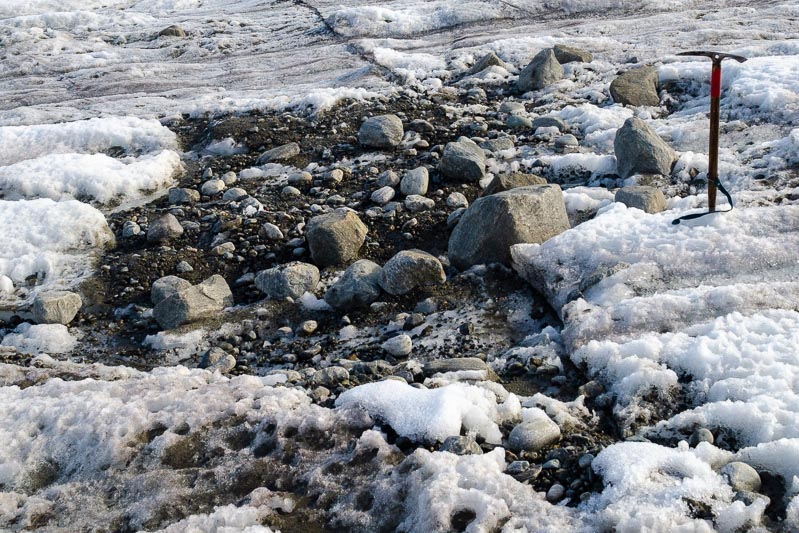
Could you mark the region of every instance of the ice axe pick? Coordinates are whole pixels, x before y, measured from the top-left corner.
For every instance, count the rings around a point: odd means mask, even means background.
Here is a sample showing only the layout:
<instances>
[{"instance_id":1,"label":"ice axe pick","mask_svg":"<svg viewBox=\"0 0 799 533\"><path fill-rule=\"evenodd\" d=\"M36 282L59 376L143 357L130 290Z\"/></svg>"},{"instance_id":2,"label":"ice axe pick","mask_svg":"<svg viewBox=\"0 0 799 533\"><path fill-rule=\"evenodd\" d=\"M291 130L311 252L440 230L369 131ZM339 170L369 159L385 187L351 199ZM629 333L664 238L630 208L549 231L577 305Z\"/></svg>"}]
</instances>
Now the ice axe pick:
<instances>
[{"instance_id":1,"label":"ice axe pick","mask_svg":"<svg viewBox=\"0 0 799 533\"><path fill-rule=\"evenodd\" d=\"M725 195L732 209L732 197L719 181L718 174L718 156L720 121L720 101L722 82L722 61L729 58L741 63L748 60L741 56L716 52L704 51L688 51L676 54L680 56L698 56L707 57L712 60L710 125L708 159L708 213L687 215L674 220L672 224L678 224L683 220L696 218L716 211L716 196L717 188Z\"/></svg>"}]
</instances>

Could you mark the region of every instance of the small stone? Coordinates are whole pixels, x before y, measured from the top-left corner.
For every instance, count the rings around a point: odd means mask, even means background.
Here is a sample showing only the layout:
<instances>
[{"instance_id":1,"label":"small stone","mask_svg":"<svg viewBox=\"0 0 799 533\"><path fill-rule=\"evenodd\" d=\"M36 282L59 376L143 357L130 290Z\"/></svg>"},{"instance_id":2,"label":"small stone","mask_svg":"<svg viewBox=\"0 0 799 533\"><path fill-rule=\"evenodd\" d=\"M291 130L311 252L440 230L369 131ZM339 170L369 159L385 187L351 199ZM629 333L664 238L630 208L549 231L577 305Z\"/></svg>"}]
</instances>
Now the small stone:
<instances>
[{"instance_id":1,"label":"small stone","mask_svg":"<svg viewBox=\"0 0 799 533\"><path fill-rule=\"evenodd\" d=\"M208 350L202 357L198 365L199 368L206 369L213 372L213 371L217 370L222 373L226 373L233 369L236 365L236 358L218 347L215 347Z\"/></svg>"},{"instance_id":2,"label":"small stone","mask_svg":"<svg viewBox=\"0 0 799 533\"><path fill-rule=\"evenodd\" d=\"M369 118L364 121L358 133L358 140L361 145L368 147L381 149L394 148L400 144L404 135L404 130L402 122L396 115L383 115Z\"/></svg>"},{"instance_id":3,"label":"small stone","mask_svg":"<svg viewBox=\"0 0 799 533\"><path fill-rule=\"evenodd\" d=\"M330 390L323 386L317 386L311 391L310 396L313 401L317 403L323 402L329 398L330 394Z\"/></svg>"},{"instance_id":4,"label":"small stone","mask_svg":"<svg viewBox=\"0 0 799 533\"><path fill-rule=\"evenodd\" d=\"M706 442L710 444L714 444L714 437L711 431L705 428L697 428L692 434L689 441L690 446L695 447L702 442Z\"/></svg>"},{"instance_id":5,"label":"small stone","mask_svg":"<svg viewBox=\"0 0 799 533\"><path fill-rule=\"evenodd\" d=\"M528 461L519 460L511 462L506 469L506 473L510 475L520 474L530 468L530 464Z\"/></svg>"},{"instance_id":6,"label":"small stone","mask_svg":"<svg viewBox=\"0 0 799 533\"><path fill-rule=\"evenodd\" d=\"M721 474L735 491L739 491L758 492L761 488L762 481L757 471L749 465L742 462L734 461L724 466L721 470Z\"/></svg>"},{"instance_id":7,"label":"small stone","mask_svg":"<svg viewBox=\"0 0 799 533\"><path fill-rule=\"evenodd\" d=\"M201 187L201 191L202 195L209 196L214 196L220 193L225 190L226 186L223 180L219 179L212 179L203 183Z\"/></svg>"},{"instance_id":8,"label":"small stone","mask_svg":"<svg viewBox=\"0 0 799 533\"><path fill-rule=\"evenodd\" d=\"M446 202L447 206L454 208L464 208L468 207L469 203L465 195L459 192L453 192L448 195Z\"/></svg>"},{"instance_id":9,"label":"small stone","mask_svg":"<svg viewBox=\"0 0 799 533\"><path fill-rule=\"evenodd\" d=\"M662 212L667 209L666 199L661 190L654 187L646 186L629 186L618 190L615 195L615 201L625 204L629 207L636 208L651 214Z\"/></svg>"},{"instance_id":10,"label":"small stone","mask_svg":"<svg viewBox=\"0 0 799 533\"><path fill-rule=\"evenodd\" d=\"M495 139L491 139L483 142L479 145L482 149L492 153L510 150L513 150L515 146L513 140L507 136L503 136Z\"/></svg>"},{"instance_id":11,"label":"small stone","mask_svg":"<svg viewBox=\"0 0 799 533\"><path fill-rule=\"evenodd\" d=\"M407 196L404 202L404 207L413 213L422 212L435 208L435 200L416 194Z\"/></svg>"},{"instance_id":12,"label":"small stone","mask_svg":"<svg viewBox=\"0 0 799 533\"><path fill-rule=\"evenodd\" d=\"M410 354L413 348L413 343L411 337L405 334L400 334L386 341L382 345L383 349L394 357L405 357Z\"/></svg>"},{"instance_id":13,"label":"small stone","mask_svg":"<svg viewBox=\"0 0 799 533\"><path fill-rule=\"evenodd\" d=\"M284 238L283 234L279 227L271 223L264 223L259 231L259 235L268 240L280 240Z\"/></svg>"},{"instance_id":14,"label":"small stone","mask_svg":"<svg viewBox=\"0 0 799 533\"><path fill-rule=\"evenodd\" d=\"M176 271L179 273L185 273L192 272L194 269L187 261L183 260L176 265Z\"/></svg>"},{"instance_id":15,"label":"small stone","mask_svg":"<svg viewBox=\"0 0 799 533\"><path fill-rule=\"evenodd\" d=\"M419 195L423 196L427 193L429 181L429 174L427 168L423 167L419 167L414 169L406 171L400 185L401 192L405 195Z\"/></svg>"},{"instance_id":16,"label":"small stone","mask_svg":"<svg viewBox=\"0 0 799 533\"><path fill-rule=\"evenodd\" d=\"M537 408L527 409L524 416L525 421L515 426L511 432L508 439L508 444L511 449L515 451L527 451L534 452L546 447L560 440L561 434L559 427L547 416L545 412Z\"/></svg>"},{"instance_id":17,"label":"small stone","mask_svg":"<svg viewBox=\"0 0 799 533\"><path fill-rule=\"evenodd\" d=\"M390 186L385 186L376 190L372 193L370 197L371 201L379 205L384 205L391 201L394 197L396 193L395 189Z\"/></svg>"},{"instance_id":18,"label":"small stone","mask_svg":"<svg viewBox=\"0 0 799 533\"><path fill-rule=\"evenodd\" d=\"M565 495L566 490L564 486L556 483L552 485L546 494L547 501L554 504L562 500Z\"/></svg>"},{"instance_id":19,"label":"small stone","mask_svg":"<svg viewBox=\"0 0 799 533\"><path fill-rule=\"evenodd\" d=\"M169 190L168 200L171 205L180 204L192 204L198 202L200 199L200 194L197 190L186 188L173 188Z\"/></svg>"},{"instance_id":20,"label":"small stone","mask_svg":"<svg viewBox=\"0 0 799 533\"><path fill-rule=\"evenodd\" d=\"M524 103L514 101L506 100L502 102L499 108L499 112L502 113L515 114L522 113L526 111Z\"/></svg>"},{"instance_id":21,"label":"small stone","mask_svg":"<svg viewBox=\"0 0 799 533\"><path fill-rule=\"evenodd\" d=\"M161 243L174 239L180 236L184 233L184 229L176 217L169 213L151 223L147 232L147 241Z\"/></svg>"},{"instance_id":22,"label":"small stone","mask_svg":"<svg viewBox=\"0 0 799 533\"><path fill-rule=\"evenodd\" d=\"M338 280L328 290L324 297L325 301L333 307L346 310L354 308L367 307L378 299L382 292L380 285L380 279L382 268L377 264L369 260L363 259L352 264Z\"/></svg>"},{"instance_id":23,"label":"small stone","mask_svg":"<svg viewBox=\"0 0 799 533\"><path fill-rule=\"evenodd\" d=\"M296 187L304 188L309 187L313 184L313 176L308 172L302 171L289 174L287 180L289 185Z\"/></svg>"},{"instance_id":24,"label":"small stone","mask_svg":"<svg viewBox=\"0 0 799 533\"><path fill-rule=\"evenodd\" d=\"M161 277L153 282L151 288L151 302L156 305L168 297L178 293L183 290L187 289L192 286L190 282L179 277L170 275L170 276Z\"/></svg>"},{"instance_id":25,"label":"small stone","mask_svg":"<svg viewBox=\"0 0 799 533\"><path fill-rule=\"evenodd\" d=\"M307 226L307 239L313 261L318 265L323 267L348 263L357 257L361 247L365 241L368 229L355 212L346 208L339 208L330 213L312 218Z\"/></svg>"},{"instance_id":26,"label":"small stone","mask_svg":"<svg viewBox=\"0 0 799 533\"><path fill-rule=\"evenodd\" d=\"M124 238L128 238L136 236L141 233L140 225L133 221L129 220L124 223L122 231L122 235Z\"/></svg>"},{"instance_id":27,"label":"small stone","mask_svg":"<svg viewBox=\"0 0 799 533\"><path fill-rule=\"evenodd\" d=\"M500 67L506 70L510 70L512 68L500 58L495 52L491 51L479 59L469 70L467 74L471 75L479 73L492 66Z\"/></svg>"},{"instance_id":28,"label":"small stone","mask_svg":"<svg viewBox=\"0 0 799 533\"><path fill-rule=\"evenodd\" d=\"M610 85L610 92L614 101L625 105L638 106L657 106L661 103L658 91L659 76L658 69L654 67L647 66L630 70L618 76Z\"/></svg>"},{"instance_id":29,"label":"small stone","mask_svg":"<svg viewBox=\"0 0 799 533\"><path fill-rule=\"evenodd\" d=\"M312 382L314 385L318 385L330 388L334 388L344 383L348 382L350 378L350 374L348 370L340 366L331 366L318 371L313 375Z\"/></svg>"},{"instance_id":30,"label":"small stone","mask_svg":"<svg viewBox=\"0 0 799 533\"><path fill-rule=\"evenodd\" d=\"M417 287L441 284L446 281L446 275L440 262L436 257L420 250L406 250L398 253L389 260L384 266L381 273L380 284L385 291L393 295L402 295Z\"/></svg>"},{"instance_id":31,"label":"small stone","mask_svg":"<svg viewBox=\"0 0 799 533\"><path fill-rule=\"evenodd\" d=\"M318 326L317 322L313 320L306 320L301 323L299 327L299 332L304 335L308 336L313 334L317 330Z\"/></svg>"},{"instance_id":32,"label":"small stone","mask_svg":"<svg viewBox=\"0 0 799 533\"><path fill-rule=\"evenodd\" d=\"M580 457L578 461L578 467L585 469L589 468L592 464L594 459L594 455L590 454L585 454Z\"/></svg>"},{"instance_id":33,"label":"small stone","mask_svg":"<svg viewBox=\"0 0 799 533\"><path fill-rule=\"evenodd\" d=\"M448 452L459 456L466 455L478 455L483 453L482 449L472 437L466 436L450 436L445 439L439 450L441 452Z\"/></svg>"},{"instance_id":34,"label":"small stone","mask_svg":"<svg viewBox=\"0 0 799 533\"><path fill-rule=\"evenodd\" d=\"M511 115L506 121L506 125L510 128L514 129L527 130L531 129L533 127L533 123L531 119L518 115Z\"/></svg>"},{"instance_id":35,"label":"small stone","mask_svg":"<svg viewBox=\"0 0 799 533\"><path fill-rule=\"evenodd\" d=\"M561 80L563 76L563 69L556 57L553 49L545 49L540 51L526 67L522 71L519 75L517 83L517 87L520 92L526 92L545 88L545 87Z\"/></svg>"},{"instance_id":36,"label":"small stone","mask_svg":"<svg viewBox=\"0 0 799 533\"><path fill-rule=\"evenodd\" d=\"M83 304L81 297L76 293L65 291L51 291L38 294L34 300L32 308L33 319L38 324L58 324L67 325L73 320Z\"/></svg>"},{"instance_id":37,"label":"small stone","mask_svg":"<svg viewBox=\"0 0 799 533\"><path fill-rule=\"evenodd\" d=\"M264 164L276 161L285 161L293 158L299 155L301 151L300 146L295 142L292 142L273 148L261 154L256 162L256 165L264 165Z\"/></svg>"},{"instance_id":38,"label":"small stone","mask_svg":"<svg viewBox=\"0 0 799 533\"><path fill-rule=\"evenodd\" d=\"M579 142L575 136L570 134L565 134L555 139L554 144L555 150L561 153L567 153L575 151L579 146Z\"/></svg>"},{"instance_id":39,"label":"small stone","mask_svg":"<svg viewBox=\"0 0 799 533\"><path fill-rule=\"evenodd\" d=\"M298 298L306 292L313 292L318 284L320 279L319 269L315 265L299 262L292 262L259 272L256 276L254 282L256 287L266 294L267 298L273 299Z\"/></svg>"},{"instance_id":40,"label":"small stone","mask_svg":"<svg viewBox=\"0 0 799 533\"><path fill-rule=\"evenodd\" d=\"M396 173L392 170L386 170L378 176L377 183L378 186L383 187L387 186L390 187L396 187L400 183L400 179Z\"/></svg>"},{"instance_id":41,"label":"small stone","mask_svg":"<svg viewBox=\"0 0 799 533\"><path fill-rule=\"evenodd\" d=\"M221 311L226 307L233 305L233 296L228 285L223 277L218 275L214 275L199 284L180 291L160 301L153 310L153 315L163 329L172 329L186 323L211 316Z\"/></svg>"},{"instance_id":42,"label":"small stone","mask_svg":"<svg viewBox=\"0 0 799 533\"><path fill-rule=\"evenodd\" d=\"M467 138L462 137L456 142L449 142L445 147L439 165L440 172L446 177L450 179L467 182L476 182L483 178L485 174L485 154L479 146Z\"/></svg>"},{"instance_id":43,"label":"small stone","mask_svg":"<svg viewBox=\"0 0 799 533\"><path fill-rule=\"evenodd\" d=\"M161 30L158 34L159 36L170 37L175 37L182 38L186 37L186 33L184 29L178 25L171 25Z\"/></svg>"},{"instance_id":44,"label":"small stone","mask_svg":"<svg viewBox=\"0 0 799 533\"><path fill-rule=\"evenodd\" d=\"M588 63L593 61L593 57L590 52L577 48L559 44L552 47L556 58L561 65L573 62L584 62Z\"/></svg>"},{"instance_id":45,"label":"small stone","mask_svg":"<svg viewBox=\"0 0 799 533\"><path fill-rule=\"evenodd\" d=\"M223 200L230 201L239 201L244 199L249 195L245 189L239 188L231 188L226 191L223 195Z\"/></svg>"},{"instance_id":46,"label":"small stone","mask_svg":"<svg viewBox=\"0 0 799 533\"><path fill-rule=\"evenodd\" d=\"M302 192L298 189L292 186L287 185L281 189L281 197L286 199L290 199L295 198L302 196Z\"/></svg>"},{"instance_id":47,"label":"small stone","mask_svg":"<svg viewBox=\"0 0 799 533\"><path fill-rule=\"evenodd\" d=\"M238 179L236 173L232 171L229 171L224 173L221 177L222 181L224 182L226 186L228 186L232 185L238 181Z\"/></svg>"},{"instance_id":48,"label":"small stone","mask_svg":"<svg viewBox=\"0 0 799 533\"><path fill-rule=\"evenodd\" d=\"M214 247L211 251L211 255L222 256L227 253L231 253L235 251L235 245L231 242L226 242Z\"/></svg>"}]
</instances>

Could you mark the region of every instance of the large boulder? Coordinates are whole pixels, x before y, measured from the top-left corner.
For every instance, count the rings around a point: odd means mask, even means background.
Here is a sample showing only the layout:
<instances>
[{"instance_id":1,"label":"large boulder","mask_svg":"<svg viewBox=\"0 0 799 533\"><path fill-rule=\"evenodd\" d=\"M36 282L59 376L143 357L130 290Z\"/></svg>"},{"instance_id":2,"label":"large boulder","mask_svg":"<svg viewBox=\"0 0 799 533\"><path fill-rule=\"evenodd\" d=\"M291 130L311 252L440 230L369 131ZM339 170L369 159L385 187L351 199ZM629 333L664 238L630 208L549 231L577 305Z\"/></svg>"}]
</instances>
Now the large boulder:
<instances>
[{"instance_id":1,"label":"large boulder","mask_svg":"<svg viewBox=\"0 0 799 533\"><path fill-rule=\"evenodd\" d=\"M650 186L629 186L618 190L615 195L615 201L622 203L628 206L640 209L648 213L652 214L664 211L667 207L666 200L664 195L661 190Z\"/></svg>"},{"instance_id":2,"label":"large boulder","mask_svg":"<svg viewBox=\"0 0 799 533\"><path fill-rule=\"evenodd\" d=\"M382 269L379 265L369 260L364 259L354 262L335 283L329 288L324 297L325 301L334 308L347 310L353 308L368 306L379 298L382 292L380 285L380 277Z\"/></svg>"},{"instance_id":3,"label":"large boulder","mask_svg":"<svg viewBox=\"0 0 799 533\"><path fill-rule=\"evenodd\" d=\"M559 44L553 47L554 54L556 58L561 65L572 62L591 62L593 59L591 52L574 47Z\"/></svg>"},{"instance_id":4,"label":"large boulder","mask_svg":"<svg viewBox=\"0 0 799 533\"><path fill-rule=\"evenodd\" d=\"M365 240L368 229L355 212L346 208L340 208L329 213L312 218L308 224L306 237L313 261L321 267L344 264L356 258Z\"/></svg>"},{"instance_id":5,"label":"large boulder","mask_svg":"<svg viewBox=\"0 0 799 533\"><path fill-rule=\"evenodd\" d=\"M234 301L232 293L224 278L219 275L214 275L201 283L182 290L160 301L153 310L153 315L163 329L172 329L184 324L212 316L221 311L226 307L233 305Z\"/></svg>"},{"instance_id":6,"label":"large boulder","mask_svg":"<svg viewBox=\"0 0 799 533\"><path fill-rule=\"evenodd\" d=\"M493 179L483 192L481 196L487 196L521 187L547 184L547 180L534 174L518 173L511 173L509 174L499 174Z\"/></svg>"},{"instance_id":7,"label":"large boulder","mask_svg":"<svg viewBox=\"0 0 799 533\"><path fill-rule=\"evenodd\" d=\"M540 243L570 228L562 192L557 184L522 187L480 198L464 213L449 240L448 255L453 265L460 269L465 269L473 265L495 262L511 266L510 246L520 243Z\"/></svg>"},{"instance_id":8,"label":"large boulder","mask_svg":"<svg viewBox=\"0 0 799 533\"><path fill-rule=\"evenodd\" d=\"M314 265L301 262L292 262L259 272L256 276L254 282L257 288L265 293L266 297L272 299L298 298L306 292L313 292L318 284L320 279L319 269Z\"/></svg>"},{"instance_id":9,"label":"large boulder","mask_svg":"<svg viewBox=\"0 0 799 533\"><path fill-rule=\"evenodd\" d=\"M457 142L449 142L445 147L439 165L440 172L447 178L459 181L470 182L476 182L483 178L485 174L485 164L486 160L485 153L476 143L465 137L461 137Z\"/></svg>"},{"instance_id":10,"label":"large boulder","mask_svg":"<svg viewBox=\"0 0 799 533\"><path fill-rule=\"evenodd\" d=\"M533 59L522 71L519 75L517 83L518 91L525 92L542 89L561 80L563 76L563 69L552 49L544 49L537 54Z\"/></svg>"},{"instance_id":11,"label":"large boulder","mask_svg":"<svg viewBox=\"0 0 799 533\"><path fill-rule=\"evenodd\" d=\"M630 70L619 75L610 85L610 92L614 101L625 105L638 106L656 106L660 104L660 98L658 92L658 87L659 79L658 70L654 67L647 66Z\"/></svg>"},{"instance_id":12,"label":"large boulder","mask_svg":"<svg viewBox=\"0 0 799 533\"><path fill-rule=\"evenodd\" d=\"M60 324L67 325L73 320L82 305L82 299L78 294L66 291L51 291L37 295L33 302L32 311L34 321L38 324Z\"/></svg>"},{"instance_id":13,"label":"large boulder","mask_svg":"<svg viewBox=\"0 0 799 533\"><path fill-rule=\"evenodd\" d=\"M644 121L636 117L630 117L617 131L614 143L614 149L617 161L617 174L623 178L639 173L669 175L673 165L678 159L676 152L658 136L656 132Z\"/></svg>"},{"instance_id":14,"label":"large boulder","mask_svg":"<svg viewBox=\"0 0 799 533\"><path fill-rule=\"evenodd\" d=\"M367 147L383 149L394 148L400 144L404 135L404 130L402 122L396 115L383 115L379 116L371 117L364 121L358 133L358 140L361 145Z\"/></svg>"},{"instance_id":15,"label":"large boulder","mask_svg":"<svg viewBox=\"0 0 799 533\"><path fill-rule=\"evenodd\" d=\"M445 283L446 275L440 262L437 258L428 253L415 249L402 251L393 256L383 267L380 279L380 285L388 294L399 295L405 294L417 287L428 286Z\"/></svg>"}]
</instances>

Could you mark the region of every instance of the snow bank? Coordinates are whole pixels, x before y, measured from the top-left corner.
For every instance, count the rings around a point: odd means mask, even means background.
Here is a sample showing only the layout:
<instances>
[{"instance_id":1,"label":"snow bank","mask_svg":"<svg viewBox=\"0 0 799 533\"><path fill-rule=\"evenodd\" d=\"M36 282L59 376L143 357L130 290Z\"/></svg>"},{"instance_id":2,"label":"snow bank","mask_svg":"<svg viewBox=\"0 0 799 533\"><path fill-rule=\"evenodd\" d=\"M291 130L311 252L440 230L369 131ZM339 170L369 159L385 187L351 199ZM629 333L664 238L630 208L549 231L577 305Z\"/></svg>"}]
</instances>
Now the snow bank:
<instances>
[{"instance_id":1,"label":"snow bank","mask_svg":"<svg viewBox=\"0 0 799 533\"><path fill-rule=\"evenodd\" d=\"M114 238L103 215L95 208L74 200L57 202L47 199L38 200L0 201L0 274L9 277L17 287L24 287L26 278L33 275L40 276L36 290L66 287L90 273L92 266L92 252L113 242ZM0 302L9 299L3 292L0 296Z\"/></svg>"},{"instance_id":2,"label":"snow bank","mask_svg":"<svg viewBox=\"0 0 799 533\"><path fill-rule=\"evenodd\" d=\"M70 334L66 326L59 324L42 324L32 325L28 323L23 323L12 332L5 335L0 342L0 346L8 346L15 347L19 352L36 355L44 353L51 354L67 353L73 350L77 344L77 339Z\"/></svg>"},{"instance_id":3,"label":"snow bank","mask_svg":"<svg viewBox=\"0 0 799 533\"><path fill-rule=\"evenodd\" d=\"M461 435L461 428L481 436L489 442L499 444L502 438L498 425L507 420L520 417L521 407L515 395L510 395L504 403L498 405L496 395L487 389L458 383L431 390L418 389L396 380L387 380L381 382L362 385L344 392L336 401L337 408L352 404L361 406L371 414L383 420L399 434L420 441L443 442L447 437Z\"/></svg>"}]
</instances>

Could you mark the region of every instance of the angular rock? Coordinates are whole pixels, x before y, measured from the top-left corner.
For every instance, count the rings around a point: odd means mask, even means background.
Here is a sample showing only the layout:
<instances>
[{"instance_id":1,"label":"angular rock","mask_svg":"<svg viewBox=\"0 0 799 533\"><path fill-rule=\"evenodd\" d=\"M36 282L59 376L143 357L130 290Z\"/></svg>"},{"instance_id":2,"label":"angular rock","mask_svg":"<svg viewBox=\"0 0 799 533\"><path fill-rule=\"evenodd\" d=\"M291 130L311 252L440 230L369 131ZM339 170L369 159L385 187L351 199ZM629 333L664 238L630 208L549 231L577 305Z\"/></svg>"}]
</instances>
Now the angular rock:
<instances>
[{"instance_id":1,"label":"angular rock","mask_svg":"<svg viewBox=\"0 0 799 533\"><path fill-rule=\"evenodd\" d=\"M520 92L525 92L542 89L561 80L563 76L563 69L561 65L558 61L552 49L545 49L540 51L526 67L522 71L519 76L517 83L517 87Z\"/></svg>"},{"instance_id":2,"label":"angular rock","mask_svg":"<svg viewBox=\"0 0 799 533\"><path fill-rule=\"evenodd\" d=\"M82 305L82 299L78 294L67 291L52 291L38 294L34 300L32 308L33 319L38 324L58 324L67 325L73 320Z\"/></svg>"},{"instance_id":3,"label":"angular rock","mask_svg":"<svg viewBox=\"0 0 799 533\"><path fill-rule=\"evenodd\" d=\"M594 59L590 52L577 48L565 45L559 45L554 45L553 50L556 58L561 65L572 62L590 62Z\"/></svg>"},{"instance_id":4,"label":"angular rock","mask_svg":"<svg viewBox=\"0 0 799 533\"><path fill-rule=\"evenodd\" d=\"M165 242L171 240L180 236L184 233L184 229L176 217L169 213L151 223L147 232L147 242Z\"/></svg>"},{"instance_id":5,"label":"angular rock","mask_svg":"<svg viewBox=\"0 0 799 533\"><path fill-rule=\"evenodd\" d=\"M176 37L183 38L187 35L184 29L177 25L171 25L161 30L158 34L159 36Z\"/></svg>"},{"instance_id":6,"label":"angular rock","mask_svg":"<svg viewBox=\"0 0 799 533\"><path fill-rule=\"evenodd\" d=\"M508 440L508 444L511 450L518 452L526 451L529 452L534 452L546 447L560 440L561 432L557 424L550 419L545 412L537 408L524 411L524 421L514 427L509 436Z\"/></svg>"},{"instance_id":7,"label":"angular rock","mask_svg":"<svg viewBox=\"0 0 799 533\"><path fill-rule=\"evenodd\" d=\"M424 195L427 193L429 182L429 174L427 168L423 167L419 167L406 171L401 181L400 188L403 195Z\"/></svg>"},{"instance_id":8,"label":"angular rock","mask_svg":"<svg viewBox=\"0 0 799 533\"><path fill-rule=\"evenodd\" d=\"M306 237L313 261L319 266L323 267L348 263L357 257L366 237L368 229L355 212L345 208L339 208L330 213L313 217L308 224Z\"/></svg>"},{"instance_id":9,"label":"angular rock","mask_svg":"<svg viewBox=\"0 0 799 533\"><path fill-rule=\"evenodd\" d=\"M467 74L471 75L479 73L492 66L498 66L507 70L511 70L511 67L492 51L480 58L469 70Z\"/></svg>"},{"instance_id":10,"label":"angular rock","mask_svg":"<svg viewBox=\"0 0 799 533\"><path fill-rule=\"evenodd\" d=\"M485 174L485 154L479 146L468 138L462 137L456 142L449 142L445 147L439 165L440 172L447 178L460 181L471 182L476 182L483 178Z\"/></svg>"},{"instance_id":11,"label":"angular rock","mask_svg":"<svg viewBox=\"0 0 799 533\"><path fill-rule=\"evenodd\" d=\"M380 279L380 285L388 294L399 295L405 294L417 287L441 284L446 281L446 275L440 262L437 258L423 251L414 249L402 251L393 256L383 267Z\"/></svg>"},{"instance_id":12,"label":"angular rock","mask_svg":"<svg viewBox=\"0 0 799 533\"><path fill-rule=\"evenodd\" d=\"M364 121L358 133L358 140L361 145L368 147L383 149L389 149L398 146L402 141L404 134L404 130L402 122L396 115L382 115L380 116L371 117Z\"/></svg>"},{"instance_id":13,"label":"angular rock","mask_svg":"<svg viewBox=\"0 0 799 533\"><path fill-rule=\"evenodd\" d=\"M228 372L234 368L236 364L236 360L234 356L215 346L204 353L198 365L199 368L208 370L212 372L218 370L222 373Z\"/></svg>"},{"instance_id":14,"label":"angular rock","mask_svg":"<svg viewBox=\"0 0 799 533\"><path fill-rule=\"evenodd\" d=\"M306 292L313 292L318 284L320 279L319 269L314 265L301 262L292 262L259 272L256 276L254 282L258 289L265 293L266 297L272 299L298 298Z\"/></svg>"},{"instance_id":15,"label":"angular rock","mask_svg":"<svg viewBox=\"0 0 799 533\"><path fill-rule=\"evenodd\" d=\"M526 187L536 185L546 185L547 181L542 177L533 174L519 173L512 173L510 174L499 174L493 179L482 193L481 196L487 196L510 190L521 187Z\"/></svg>"},{"instance_id":16,"label":"angular rock","mask_svg":"<svg viewBox=\"0 0 799 533\"><path fill-rule=\"evenodd\" d=\"M380 277L382 269L379 265L369 260L364 259L354 262L335 283L329 288L324 297L325 301L334 308L346 310L354 308L367 307L379 298L382 292L380 285Z\"/></svg>"},{"instance_id":17,"label":"angular rock","mask_svg":"<svg viewBox=\"0 0 799 533\"><path fill-rule=\"evenodd\" d=\"M617 174L624 179L636 173L670 175L673 164L679 159L677 153L658 136L656 132L644 121L636 117L630 117L617 131L614 143L614 149L617 161Z\"/></svg>"},{"instance_id":18,"label":"angular rock","mask_svg":"<svg viewBox=\"0 0 799 533\"><path fill-rule=\"evenodd\" d=\"M151 302L156 305L163 300L183 290L190 288L192 285L189 281L173 275L162 277L153 282L151 288Z\"/></svg>"},{"instance_id":19,"label":"angular rock","mask_svg":"<svg viewBox=\"0 0 799 533\"><path fill-rule=\"evenodd\" d=\"M376 190L372 193L370 197L371 201L380 205L384 205L393 199L396 193L395 189L389 186L385 186Z\"/></svg>"},{"instance_id":20,"label":"angular rock","mask_svg":"<svg viewBox=\"0 0 799 533\"><path fill-rule=\"evenodd\" d=\"M340 366L332 366L320 370L315 373L312 378L312 383L317 386L322 386L328 388L333 388L343 383L349 382L350 374L348 370Z\"/></svg>"},{"instance_id":21,"label":"angular rock","mask_svg":"<svg viewBox=\"0 0 799 533\"><path fill-rule=\"evenodd\" d=\"M160 301L153 310L153 315L163 329L172 329L186 323L192 322L202 318L210 317L227 307L233 305L234 301L233 296L228 285L223 277L219 275L214 275L199 284L180 291Z\"/></svg>"},{"instance_id":22,"label":"angular rock","mask_svg":"<svg viewBox=\"0 0 799 533\"><path fill-rule=\"evenodd\" d=\"M650 186L628 186L618 190L615 195L615 201L622 203L628 206L640 209L651 214L657 213L666 210L667 206L665 197L661 190Z\"/></svg>"},{"instance_id":23,"label":"angular rock","mask_svg":"<svg viewBox=\"0 0 799 533\"><path fill-rule=\"evenodd\" d=\"M638 106L656 106L660 104L660 98L658 92L658 87L659 79L658 70L654 67L647 66L630 70L623 73L614 79L610 86L610 93L614 101L625 105Z\"/></svg>"},{"instance_id":24,"label":"angular rock","mask_svg":"<svg viewBox=\"0 0 799 533\"><path fill-rule=\"evenodd\" d=\"M510 246L520 243L541 243L570 228L561 189L558 185L549 184L518 188L479 198L462 216L449 239L448 256L453 265L462 270L469 268L473 265L497 262L507 266L511 264Z\"/></svg>"},{"instance_id":25,"label":"angular rock","mask_svg":"<svg viewBox=\"0 0 799 533\"><path fill-rule=\"evenodd\" d=\"M457 455L478 455L483 453L481 448L474 439L473 437L467 436L450 436L444 441L439 450L442 452L448 452Z\"/></svg>"},{"instance_id":26,"label":"angular rock","mask_svg":"<svg viewBox=\"0 0 799 533\"><path fill-rule=\"evenodd\" d=\"M301 152L300 146L295 142L291 142L271 149L266 151L260 155L256 162L257 166L276 161L285 161L293 158L299 155Z\"/></svg>"},{"instance_id":27,"label":"angular rock","mask_svg":"<svg viewBox=\"0 0 799 533\"><path fill-rule=\"evenodd\" d=\"M392 170L386 170L379 175L377 181L377 185L381 187L389 186L390 187L396 187L400 183L400 179L396 173Z\"/></svg>"}]
</instances>

